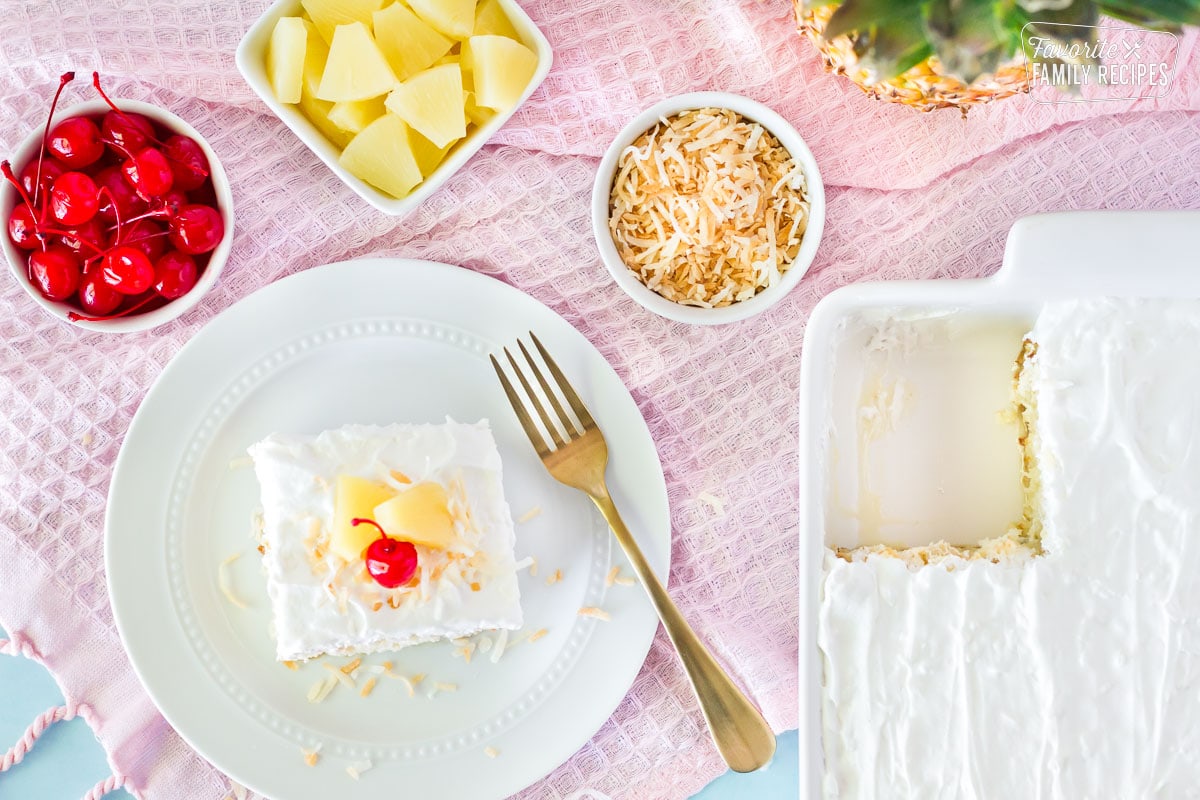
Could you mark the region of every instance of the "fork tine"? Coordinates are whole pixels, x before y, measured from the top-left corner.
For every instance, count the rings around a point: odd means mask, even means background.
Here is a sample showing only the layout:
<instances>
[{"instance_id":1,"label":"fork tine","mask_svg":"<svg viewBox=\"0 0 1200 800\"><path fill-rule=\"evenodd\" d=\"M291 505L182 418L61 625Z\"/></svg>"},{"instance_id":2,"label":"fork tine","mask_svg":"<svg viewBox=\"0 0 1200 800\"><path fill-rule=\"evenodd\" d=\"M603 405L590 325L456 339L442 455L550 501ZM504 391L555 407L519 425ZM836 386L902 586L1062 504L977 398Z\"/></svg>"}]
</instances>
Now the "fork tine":
<instances>
[{"instance_id":1,"label":"fork tine","mask_svg":"<svg viewBox=\"0 0 1200 800\"><path fill-rule=\"evenodd\" d=\"M500 365L495 356L490 353L489 357L511 405L531 443L540 457L544 457L551 452Z\"/></svg>"},{"instance_id":2,"label":"fork tine","mask_svg":"<svg viewBox=\"0 0 1200 800\"><path fill-rule=\"evenodd\" d=\"M559 387L585 430L597 427L589 412L556 363L548 353L538 338L530 330L530 335L535 345L555 379Z\"/></svg>"},{"instance_id":3,"label":"fork tine","mask_svg":"<svg viewBox=\"0 0 1200 800\"><path fill-rule=\"evenodd\" d=\"M573 422L560 403L556 394L549 385L537 363L532 357L522 340L518 340L519 347L543 391L550 401L567 435L568 439L583 435L584 431Z\"/></svg>"},{"instance_id":4,"label":"fork tine","mask_svg":"<svg viewBox=\"0 0 1200 800\"><path fill-rule=\"evenodd\" d=\"M550 433L556 447L561 447L565 445L565 441L557 428L545 410L537 395L533 390L523 372L508 348L504 348L504 352L513 368L526 394L531 401L546 430Z\"/></svg>"}]
</instances>

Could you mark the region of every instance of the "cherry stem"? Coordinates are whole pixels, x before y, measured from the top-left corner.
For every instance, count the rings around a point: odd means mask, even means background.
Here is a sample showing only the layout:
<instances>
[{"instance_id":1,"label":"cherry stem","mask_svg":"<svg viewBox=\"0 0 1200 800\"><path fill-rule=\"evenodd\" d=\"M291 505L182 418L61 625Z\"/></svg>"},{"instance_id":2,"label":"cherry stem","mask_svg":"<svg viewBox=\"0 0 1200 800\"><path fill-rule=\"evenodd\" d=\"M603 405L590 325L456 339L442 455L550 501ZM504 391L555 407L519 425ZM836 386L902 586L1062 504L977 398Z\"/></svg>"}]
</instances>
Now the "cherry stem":
<instances>
[{"instance_id":1,"label":"cherry stem","mask_svg":"<svg viewBox=\"0 0 1200 800\"><path fill-rule=\"evenodd\" d=\"M364 518L355 518L351 519L351 526L357 526L360 524L368 524L376 528L382 537L386 539L391 538L378 523L370 519Z\"/></svg>"},{"instance_id":2,"label":"cherry stem","mask_svg":"<svg viewBox=\"0 0 1200 800\"><path fill-rule=\"evenodd\" d=\"M72 321L80 321L99 322L119 318L139 310L158 296L153 292L148 292L145 298L133 305L123 310L113 314L92 317L79 314L73 311L67 313L68 319Z\"/></svg>"},{"instance_id":3,"label":"cherry stem","mask_svg":"<svg viewBox=\"0 0 1200 800\"><path fill-rule=\"evenodd\" d=\"M123 114L123 113L106 94L101 86L99 73L95 70L93 73L93 85L102 98L113 111Z\"/></svg>"},{"instance_id":4,"label":"cherry stem","mask_svg":"<svg viewBox=\"0 0 1200 800\"><path fill-rule=\"evenodd\" d=\"M117 200L111 190L107 185L103 185L98 189L97 197L106 196L112 206L115 219L115 227L114 246L119 241L122 228L122 222L118 205Z\"/></svg>"},{"instance_id":5,"label":"cherry stem","mask_svg":"<svg viewBox=\"0 0 1200 800\"><path fill-rule=\"evenodd\" d=\"M63 74L60 78L60 83L53 99L44 129L41 149L39 153L38 166L35 178L34 199L36 199L41 186L41 178L44 156L48 146L48 136L50 127L59 97L67 84L74 79L75 75L72 70Z\"/></svg>"},{"instance_id":6,"label":"cherry stem","mask_svg":"<svg viewBox=\"0 0 1200 800\"><path fill-rule=\"evenodd\" d=\"M45 238L42 234L42 225L44 221L44 215L38 213L22 183L18 180L12 170L10 162L6 160L0 163L0 172L6 180L13 184L34 219L35 233L43 251L49 249ZM32 281L32 267L28 266L27 271L29 276Z\"/></svg>"}]
</instances>

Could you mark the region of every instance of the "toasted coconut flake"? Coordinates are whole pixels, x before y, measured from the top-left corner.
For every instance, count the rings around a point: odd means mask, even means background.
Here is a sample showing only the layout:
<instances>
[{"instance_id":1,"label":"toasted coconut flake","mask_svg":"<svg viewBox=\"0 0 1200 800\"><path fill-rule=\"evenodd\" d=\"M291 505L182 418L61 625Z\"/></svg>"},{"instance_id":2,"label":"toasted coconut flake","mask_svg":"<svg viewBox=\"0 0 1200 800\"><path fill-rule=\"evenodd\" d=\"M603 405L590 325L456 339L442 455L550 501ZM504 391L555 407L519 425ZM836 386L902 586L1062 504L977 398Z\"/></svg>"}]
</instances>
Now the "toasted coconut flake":
<instances>
[{"instance_id":1,"label":"toasted coconut flake","mask_svg":"<svg viewBox=\"0 0 1200 800\"><path fill-rule=\"evenodd\" d=\"M617 585L626 586L631 586L636 584L636 580L630 577L625 577L621 576L614 579L614 583Z\"/></svg>"},{"instance_id":2,"label":"toasted coconut flake","mask_svg":"<svg viewBox=\"0 0 1200 800\"><path fill-rule=\"evenodd\" d=\"M316 765L320 757L320 752L322 745L319 743L311 748L306 748L301 750L306 765L312 767Z\"/></svg>"},{"instance_id":3,"label":"toasted coconut flake","mask_svg":"<svg viewBox=\"0 0 1200 800\"><path fill-rule=\"evenodd\" d=\"M529 573L531 577L536 577L538 572L538 561L536 557L532 557L532 562L529 567Z\"/></svg>"},{"instance_id":4,"label":"toasted coconut flake","mask_svg":"<svg viewBox=\"0 0 1200 800\"><path fill-rule=\"evenodd\" d=\"M253 464L253 459L248 455L229 460L229 470L233 471L244 468Z\"/></svg>"},{"instance_id":5,"label":"toasted coconut flake","mask_svg":"<svg viewBox=\"0 0 1200 800\"><path fill-rule=\"evenodd\" d=\"M515 521L519 524L528 522L540 515L542 512L541 506L536 506L531 508Z\"/></svg>"},{"instance_id":6,"label":"toasted coconut flake","mask_svg":"<svg viewBox=\"0 0 1200 800\"><path fill-rule=\"evenodd\" d=\"M307 694L307 698L308 702L313 704L323 702L337 683L337 680L331 676L327 676L311 686Z\"/></svg>"},{"instance_id":7,"label":"toasted coconut flake","mask_svg":"<svg viewBox=\"0 0 1200 800\"><path fill-rule=\"evenodd\" d=\"M295 661L287 660L281 662L286 668L292 671L297 671L299 667Z\"/></svg>"},{"instance_id":8,"label":"toasted coconut flake","mask_svg":"<svg viewBox=\"0 0 1200 800\"><path fill-rule=\"evenodd\" d=\"M517 561L514 565L514 571L520 571L527 568L533 568L536 563L536 559L528 556Z\"/></svg>"},{"instance_id":9,"label":"toasted coconut flake","mask_svg":"<svg viewBox=\"0 0 1200 800\"><path fill-rule=\"evenodd\" d=\"M328 663L322 663L322 667L330 671L336 681L350 689L355 689L356 685L353 679L349 675L338 668Z\"/></svg>"},{"instance_id":10,"label":"toasted coconut flake","mask_svg":"<svg viewBox=\"0 0 1200 800\"><path fill-rule=\"evenodd\" d=\"M361 657L357 657L343 665L339 668L342 673L349 675L355 671L362 663Z\"/></svg>"},{"instance_id":11,"label":"toasted coconut flake","mask_svg":"<svg viewBox=\"0 0 1200 800\"><path fill-rule=\"evenodd\" d=\"M480 635L477 639L477 649L479 653L484 654L489 652L493 644L492 640L488 637L484 635Z\"/></svg>"},{"instance_id":12,"label":"toasted coconut flake","mask_svg":"<svg viewBox=\"0 0 1200 800\"><path fill-rule=\"evenodd\" d=\"M697 499L706 504L713 511L716 516L721 517L725 516L725 501L707 492L702 492L697 495Z\"/></svg>"},{"instance_id":13,"label":"toasted coconut flake","mask_svg":"<svg viewBox=\"0 0 1200 800\"><path fill-rule=\"evenodd\" d=\"M615 566L611 568L606 577L605 582L606 587L612 587L620 572L620 566Z\"/></svg>"},{"instance_id":14,"label":"toasted coconut flake","mask_svg":"<svg viewBox=\"0 0 1200 800\"><path fill-rule=\"evenodd\" d=\"M415 684L411 679L403 675L393 673L389 676L395 678L404 684L409 698L414 697L415 693Z\"/></svg>"},{"instance_id":15,"label":"toasted coconut flake","mask_svg":"<svg viewBox=\"0 0 1200 800\"><path fill-rule=\"evenodd\" d=\"M548 634L548 628L541 628L528 636L528 641L532 643L538 640Z\"/></svg>"},{"instance_id":16,"label":"toasted coconut flake","mask_svg":"<svg viewBox=\"0 0 1200 800\"><path fill-rule=\"evenodd\" d=\"M706 108L686 111L664 120L643 134L620 155L610 195L609 231L625 265L648 287L672 301L688 305L716 307L747 299L778 281L797 255L810 213L805 175L787 150L759 124L725 109Z\"/></svg>"},{"instance_id":17,"label":"toasted coconut flake","mask_svg":"<svg viewBox=\"0 0 1200 800\"><path fill-rule=\"evenodd\" d=\"M492 746L484 747L484 753L487 757L491 758L495 758L500 754L498 750Z\"/></svg>"},{"instance_id":18,"label":"toasted coconut flake","mask_svg":"<svg viewBox=\"0 0 1200 800\"><path fill-rule=\"evenodd\" d=\"M248 794L248 790L238 782L232 779L230 779L231 790L236 800L246 800Z\"/></svg>"},{"instance_id":19,"label":"toasted coconut flake","mask_svg":"<svg viewBox=\"0 0 1200 800\"><path fill-rule=\"evenodd\" d=\"M376 686L377 681L376 677L369 677L365 682L360 690L360 696L366 698Z\"/></svg>"},{"instance_id":20,"label":"toasted coconut flake","mask_svg":"<svg viewBox=\"0 0 1200 800\"><path fill-rule=\"evenodd\" d=\"M563 571L560 569L556 569L555 572L546 579L546 585L553 585L562 581L563 579Z\"/></svg>"},{"instance_id":21,"label":"toasted coconut flake","mask_svg":"<svg viewBox=\"0 0 1200 800\"><path fill-rule=\"evenodd\" d=\"M345 770L350 777L357 781L361 775L369 770L373 767L373 763L369 760L365 760L348 765Z\"/></svg>"},{"instance_id":22,"label":"toasted coconut flake","mask_svg":"<svg viewBox=\"0 0 1200 800\"><path fill-rule=\"evenodd\" d=\"M495 645L490 654L490 659L492 663L497 663L504 654L508 642L509 632L507 629L501 629L497 637Z\"/></svg>"},{"instance_id":23,"label":"toasted coconut flake","mask_svg":"<svg viewBox=\"0 0 1200 800\"><path fill-rule=\"evenodd\" d=\"M600 608L592 607L583 607L577 612L579 616L591 617L599 620L606 621L611 620L611 615L607 612Z\"/></svg>"},{"instance_id":24,"label":"toasted coconut flake","mask_svg":"<svg viewBox=\"0 0 1200 800\"><path fill-rule=\"evenodd\" d=\"M371 610L374 612L378 612L383 606L383 601L375 601L371 606Z\"/></svg>"},{"instance_id":25,"label":"toasted coconut flake","mask_svg":"<svg viewBox=\"0 0 1200 800\"><path fill-rule=\"evenodd\" d=\"M237 607L243 609L249 608L247 603L238 596L233 590L231 576L229 570L230 565L240 557L242 553L238 552L225 559L218 567L218 587L228 602Z\"/></svg>"},{"instance_id":26,"label":"toasted coconut flake","mask_svg":"<svg viewBox=\"0 0 1200 800\"><path fill-rule=\"evenodd\" d=\"M394 594L389 596L387 602L389 606L394 609L398 609L400 606L400 598Z\"/></svg>"},{"instance_id":27,"label":"toasted coconut flake","mask_svg":"<svg viewBox=\"0 0 1200 800\"><path fill-rule=\"evenodd\" d=\"M434 687L441 691L452 692L457 691L458 688L457 684L442 682L435 682Z\"/></svg>"}]
</instances>

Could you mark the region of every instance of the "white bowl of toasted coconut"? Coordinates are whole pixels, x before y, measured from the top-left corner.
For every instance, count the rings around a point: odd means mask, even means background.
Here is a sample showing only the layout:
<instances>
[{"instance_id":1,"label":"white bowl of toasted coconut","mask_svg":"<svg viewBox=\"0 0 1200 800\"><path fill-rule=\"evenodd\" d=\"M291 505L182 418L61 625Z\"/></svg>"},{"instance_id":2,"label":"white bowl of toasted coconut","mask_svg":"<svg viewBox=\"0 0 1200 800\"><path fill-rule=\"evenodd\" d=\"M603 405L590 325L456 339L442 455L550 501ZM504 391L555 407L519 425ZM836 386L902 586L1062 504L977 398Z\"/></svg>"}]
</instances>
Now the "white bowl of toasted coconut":
<instances>
[{"instance_id":1,"label":"white bowl of toasted coconut","mask_svg":"<svg viewBox=\"0 0 1200 800\"><path fill-rule=\"evenodd\" d=\"M812 263L822 234L825 212L824 187L813 155L796 130L779 115L757 101L725 92L696 92L673 97L652 106L632 120L615 139L600 163L593 191L592 223L601 257L618 285L645 308L669 319L695 324L721 324L742 320L766 310L794 288Z\"/></svg>"}]
</instances>

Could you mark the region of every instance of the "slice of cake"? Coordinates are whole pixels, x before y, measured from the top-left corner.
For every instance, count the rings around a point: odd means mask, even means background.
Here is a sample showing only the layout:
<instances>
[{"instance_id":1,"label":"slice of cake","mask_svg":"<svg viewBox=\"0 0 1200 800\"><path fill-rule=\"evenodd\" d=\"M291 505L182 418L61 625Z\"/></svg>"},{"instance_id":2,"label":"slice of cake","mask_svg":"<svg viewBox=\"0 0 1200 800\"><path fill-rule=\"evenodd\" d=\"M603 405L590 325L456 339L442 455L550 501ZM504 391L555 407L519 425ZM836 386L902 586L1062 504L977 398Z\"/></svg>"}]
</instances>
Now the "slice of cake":
<instances>
[{"instance_id":1,"label":"slice of cake","mask_svg":"<svg viewBox=\"0 0 1200 800\"><path fill-rule=\"evenodd\" d=\"M522 619L514 553L514 525L502 489L500 456L487 423L461 424L449 420L441 425L348 426L311 436L274 434L249 448L261 489L263 513L262 549L278 660L301 660L324 654L370 653L477 633L482 630L520 628Z\"/></svg>"},{"instance_id":2,"label":"slice of cake","mask_svg":"<svg viewBox=\"0 0 1200 800\"><path fill-rule=\"evenodd\" d=\"M1022 528L1030 547L1008 556L980 558L948 551L922 565L901 550L827 551L823 567L817 641L822 659L823 795L830 800L1157 798L1195 798L1200 781L1200 580L1200 383L1200 301L1097 298L1046 304L1021 351L1016 390L1027 497Z\"/></svg>"}]
</instances>

